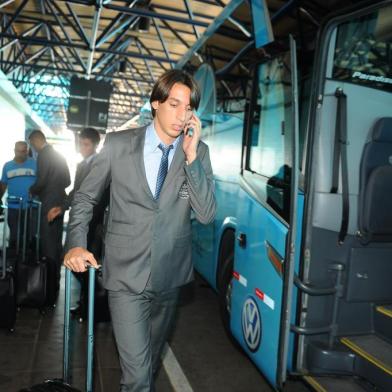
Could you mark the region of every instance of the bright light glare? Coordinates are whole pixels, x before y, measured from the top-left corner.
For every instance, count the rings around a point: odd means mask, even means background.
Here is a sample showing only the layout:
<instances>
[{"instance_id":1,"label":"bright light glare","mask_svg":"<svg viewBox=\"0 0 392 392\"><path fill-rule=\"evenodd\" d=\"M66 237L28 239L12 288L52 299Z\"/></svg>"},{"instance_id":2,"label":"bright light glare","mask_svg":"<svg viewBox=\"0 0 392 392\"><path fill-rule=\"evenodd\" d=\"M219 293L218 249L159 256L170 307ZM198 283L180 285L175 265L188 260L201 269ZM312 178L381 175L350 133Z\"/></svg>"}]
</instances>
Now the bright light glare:
<instances>
[{"instance_id":1,"label":"bright light glare","mask_svg":"<svg viewBox=\"0 0 392 392\"><path fill-rule=\"evenodd\" d=\"M64 98L64 90L63 88L59 86L49 85L50 84L46 85L43 83L52 83L56 84L57 83L61 84L62 83L60 79L58 77L46 74L37 78L31 78L31 82L33 83L37 81L38 78L40 82L44 84L41 85L37 84L34 85L34 90L36 95L42 95L51 97L55 97Z\"/></svg>"}]
</instances>

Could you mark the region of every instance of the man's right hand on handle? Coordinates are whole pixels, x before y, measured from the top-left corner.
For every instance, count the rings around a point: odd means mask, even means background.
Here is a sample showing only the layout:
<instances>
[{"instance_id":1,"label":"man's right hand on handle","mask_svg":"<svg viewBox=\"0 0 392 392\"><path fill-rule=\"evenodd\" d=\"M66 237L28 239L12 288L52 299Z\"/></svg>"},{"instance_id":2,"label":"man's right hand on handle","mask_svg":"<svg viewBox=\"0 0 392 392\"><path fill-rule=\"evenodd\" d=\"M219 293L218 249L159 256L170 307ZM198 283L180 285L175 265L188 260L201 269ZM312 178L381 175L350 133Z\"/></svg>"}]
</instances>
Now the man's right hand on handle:
<instances>
[{"instance_id":1,"label":"man's right hand on handle","mask_svg":"<svg viewBox=\"0 0 392 392\"><path fill-rule=\"evenodd\" d=\"M85 272L87 268L86 269L86 264L91 264L94 268L98 268L99 266L97 262L92 253L81 247L74 247L67 252L64 258L64 266L75 272Z\"/></svg>"}]
</instances>

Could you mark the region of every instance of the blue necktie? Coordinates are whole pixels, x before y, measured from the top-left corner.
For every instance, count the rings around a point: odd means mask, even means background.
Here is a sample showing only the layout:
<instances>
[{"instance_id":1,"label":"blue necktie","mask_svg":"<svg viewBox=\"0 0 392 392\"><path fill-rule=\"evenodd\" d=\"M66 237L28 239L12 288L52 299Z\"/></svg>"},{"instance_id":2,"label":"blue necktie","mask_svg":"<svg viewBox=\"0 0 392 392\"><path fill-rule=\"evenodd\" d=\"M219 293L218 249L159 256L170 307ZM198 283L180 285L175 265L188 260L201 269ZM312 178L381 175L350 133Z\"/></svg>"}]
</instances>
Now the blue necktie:
<instances>
[{"instance_id":1,"label":"blue necktie","mask_svg":"<svg viewBox=\"0 0 392 392\"><path fill-rule=\"evenodd\" d=\"M157 178L156 187L154 198L156 200L158 200L164 181L168 171L168 158L170 150L173 148L173 145L165 146L165 145L161 143L158 147L162 152L162 156L160 164Z\"/></svg>"}]
</instances>

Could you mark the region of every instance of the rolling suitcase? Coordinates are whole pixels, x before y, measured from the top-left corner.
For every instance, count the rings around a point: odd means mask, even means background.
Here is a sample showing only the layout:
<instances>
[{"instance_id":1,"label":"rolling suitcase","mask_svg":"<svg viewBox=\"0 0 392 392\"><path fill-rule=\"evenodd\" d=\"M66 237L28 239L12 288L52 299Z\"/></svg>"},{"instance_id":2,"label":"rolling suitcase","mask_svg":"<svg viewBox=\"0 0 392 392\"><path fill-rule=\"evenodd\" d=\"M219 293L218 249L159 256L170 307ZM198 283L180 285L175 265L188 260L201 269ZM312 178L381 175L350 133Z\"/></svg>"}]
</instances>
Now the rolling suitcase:
<instances>
[{"instance_id":1,"label":"rolling suitcase","mask_svg":"<svg viewBox=\"0 0 392 392\"><path fill-rule=\"evenodd\" d=\"M107 290L103 286L103 281L101 269L96 273L95 284L94 317L94 323L110 322L111 318L109 309L108 298ZM82 322L87 319L88 301L88 297L83 296L80 301L81 313L78 317L78 322ZM83 275L82 279L86 279L83 283L88 288L88 276L87 279Z\"/></svg>"},{"instance_id":2,"label":"rolling suitcase","mask_svg":"<svg viewBox=\"0 0 392 392\"><path fill-rule=\"evenodd\" d=\"M7 328L11 331L14 331L17 310L16 301L15 276L12 267L7 267L7 225L8 207L4 207L5 215L3 233L3 240L2 253L0 263L1 272L0 275L0 327Z\"/></svg>"},{"instance_id":3,"label":"rolling suitcase","mask_svg":"<svg viewBox=\"0 0 392 392\"><path fill-rule=\"evenodd\" d=\"M20 390L20 392L80 392L80 390L75 388L70 385L69 357L70 327L70 314L71 292L71 271L66 268L65 295L64 328L63 355L63 375L62 379L55 379L47 380L40 384L35 385L31 387ZM87 361L86 376L86 383L84 391L89 392L93 392L93 355L94 333L94 301L95 279L95 270L93 267L89 267L89 287L88 296L89 300L88 311Z\"/></svg>"},{"instance_id":4,"label":"rolling suitcase","mask_svg":"<svg viewBox=\"0 0 392 392\"><path fill-rule=\"evenodd\" d=\"M42 311L45 305L47 294L48 265L46 261L40 258L39 252L40 230L41 202L32 200L30 203L30 207L25 209L21 258L17 268L17 302L18 306L23 306L37 308ZM35 235L35 243L34 252L27 251L28 235L28 226L32 223L32 219L28 220L28 213L32 216L31 212L34 206L37 206L37 215Z\"/></svg>"},{"instance_id":5,"label":"rolling suitcase","mask_svg":"<svg viewBox=\"0 0 392 392\"><path fill-rule=\"evenodd\" d=\"M12 196L8 196L6 200L8 208L10 203L18 204L17 211L18 209L17 231L16 242L13 247L9 244L6 250L7 254L7 258L6 259L7 263L7 267L12 267L15 272L16 265L20 250L21 246L20 247L21 231L21 225L23 206L23 198L19 197ZM8 213L4 224L8 224L8 219L9 209ZM3 250L1 248L0 253L1 254Z\"/></svg>"}]
</instances>

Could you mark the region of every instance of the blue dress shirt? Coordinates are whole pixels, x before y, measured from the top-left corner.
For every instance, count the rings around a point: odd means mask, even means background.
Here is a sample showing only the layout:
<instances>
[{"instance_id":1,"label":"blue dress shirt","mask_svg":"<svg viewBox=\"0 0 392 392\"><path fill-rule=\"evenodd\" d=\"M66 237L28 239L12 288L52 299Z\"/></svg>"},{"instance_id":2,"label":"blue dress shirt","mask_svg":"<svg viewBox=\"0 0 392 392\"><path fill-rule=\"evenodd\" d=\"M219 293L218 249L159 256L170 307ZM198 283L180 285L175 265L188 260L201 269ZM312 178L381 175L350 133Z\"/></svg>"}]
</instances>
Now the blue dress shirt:
<instances>
[{"instance_id":1,"label":"blue dress shirt","mask_svg":"<svg viewBox=\"0 0 392 392\"><path fill-rule=\"evenodd\" d=\"M158 147L160 143L164 144L163 143L158 136L155 129L153 121L151 124L147 126L145 138L144 149L143 155L144 159L145 171L148 184L153 196L155 193L156 187L157 177L162 156L162 151ZM179 142L180 136L172 143L173 147L170 151L168 158L168 166L169 170L176 149Z\"/></svg>"}]
</instances>

